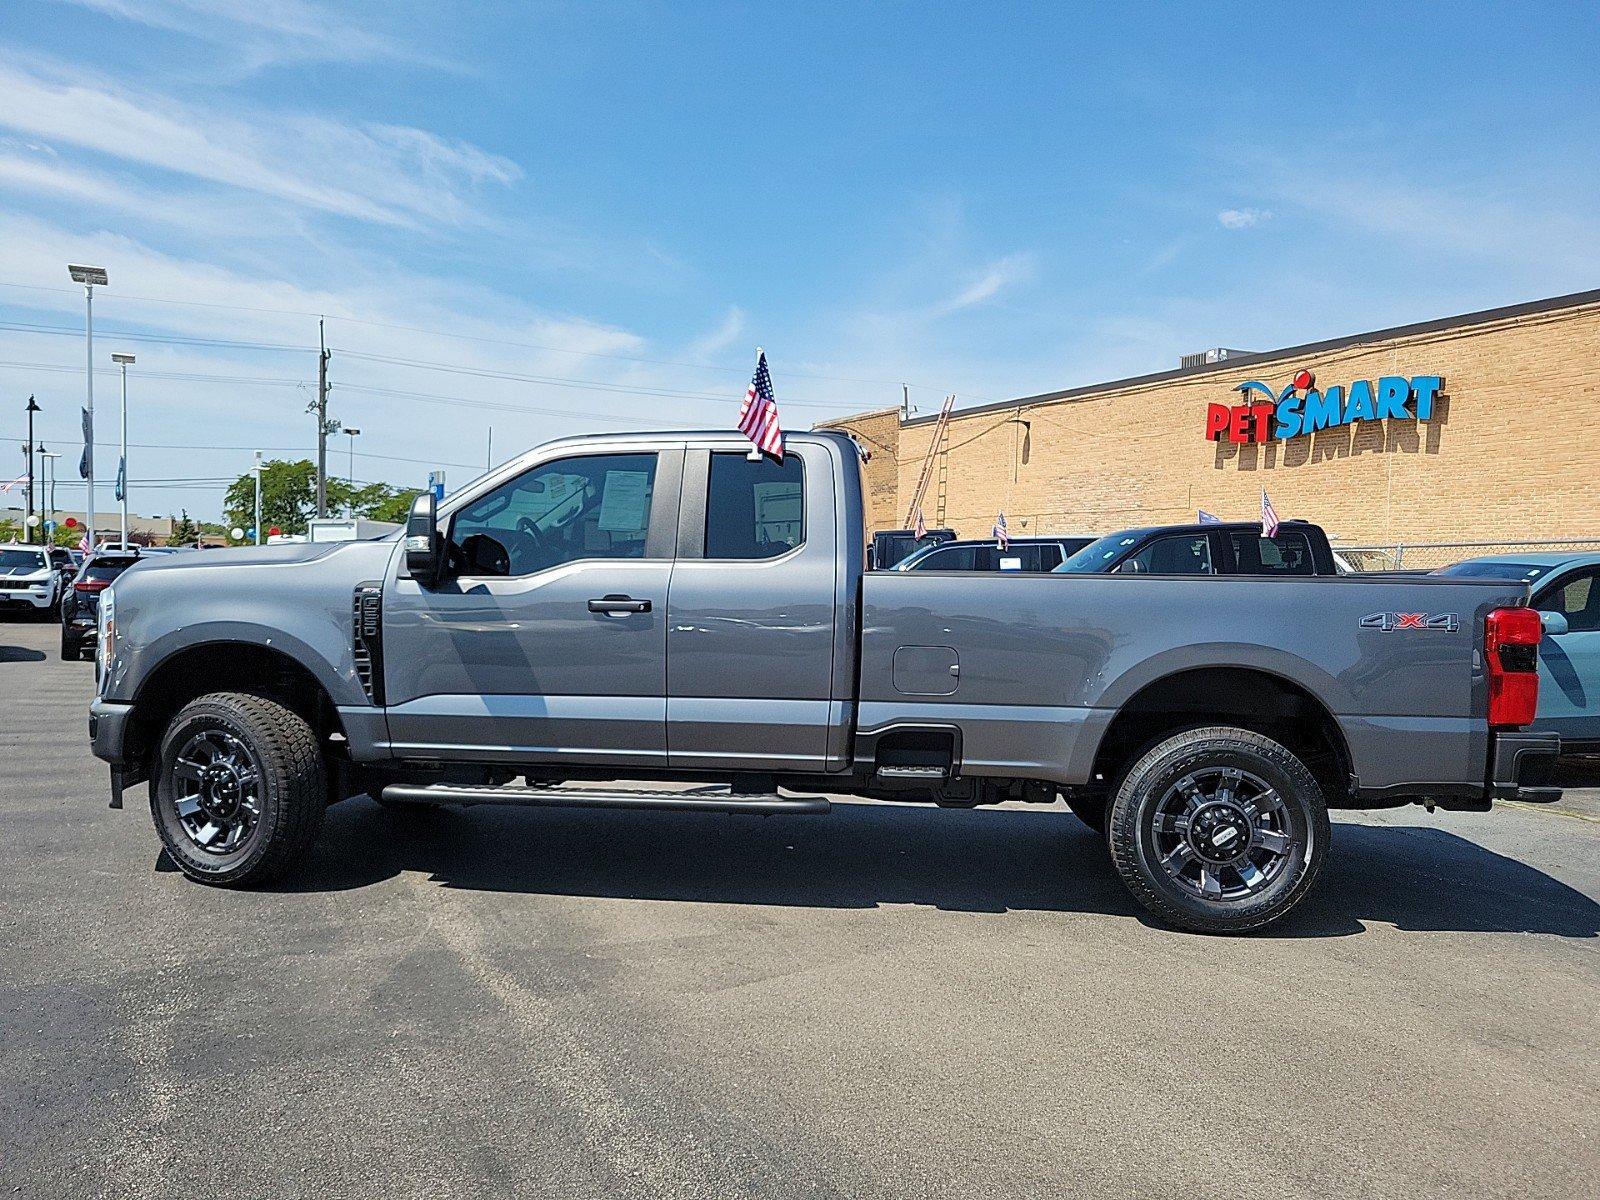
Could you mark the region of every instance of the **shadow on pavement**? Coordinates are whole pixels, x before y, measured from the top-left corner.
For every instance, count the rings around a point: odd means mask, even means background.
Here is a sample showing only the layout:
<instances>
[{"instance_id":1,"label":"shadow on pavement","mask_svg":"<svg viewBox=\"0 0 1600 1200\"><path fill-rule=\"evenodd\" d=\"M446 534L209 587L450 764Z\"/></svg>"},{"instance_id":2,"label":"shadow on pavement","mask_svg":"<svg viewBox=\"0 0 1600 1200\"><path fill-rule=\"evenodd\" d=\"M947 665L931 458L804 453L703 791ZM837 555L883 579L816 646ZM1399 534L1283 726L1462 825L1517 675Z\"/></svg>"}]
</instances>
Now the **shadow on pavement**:
<instances>
[{"instance_id":1,"label":"shadow on pavement","mask_svg":"<svg viewBox=\"0 0 1600 1200\"><path fill-rule=\"evenodd\" d=\"M24 647L9 645L0 645L0 663L21 662L35 662L44 661L48 655L43 651Z\"/></svg>"},{"instance_id":2,"label":"shadow on pavement","mask_svg":"<svg viewBox=\"0 0 1600 1200\"><path fill-rule=\"evenodd\" d=\"M488 891L739 904L863 909L896 903L963 912L1026 910L1102 913L1151 921L1117 880L1099 837L1062 810L944 809L839 802L829 816L760 818L742 816L626 813L550 809L386 810L361 797L331 808L312 860L282 887L296 892L356 889L407 871L425 872L441 886ZM1411 930L1541 933L1580 939L1600 936L1600 904L1543 872L1441 829L1338 824L1320 884L1300 909L1262 936L1283 938L1345 936L1363 932L1368 921Z\"/></svg>"}]
</instances>

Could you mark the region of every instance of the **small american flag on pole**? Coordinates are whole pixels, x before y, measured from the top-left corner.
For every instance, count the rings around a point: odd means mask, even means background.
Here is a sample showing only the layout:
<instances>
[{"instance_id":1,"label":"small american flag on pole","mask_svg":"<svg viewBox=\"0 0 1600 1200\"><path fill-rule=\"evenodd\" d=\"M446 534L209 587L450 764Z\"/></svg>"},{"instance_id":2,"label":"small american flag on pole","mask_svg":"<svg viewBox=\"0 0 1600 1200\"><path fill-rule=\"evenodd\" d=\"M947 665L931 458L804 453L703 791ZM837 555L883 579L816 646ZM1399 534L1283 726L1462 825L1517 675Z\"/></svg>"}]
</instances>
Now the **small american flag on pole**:
<instances>
[{"instance_id":1,"label":"small american flag on pole","mask_svg":"<svg viewBox=\"0 0 1600 1200\"><path fill-rule=\"evenodd\" d=\"M1002 510L998 515L992 529L992 536L996 537L998 549L1003 552L1009 548L1009 537L1007 521L1005 515Z\"/></svg>"},{"instance_id":2,"label":"small american flag on pole","mask_svg":"<svg viewBox=\"0 0 1600 1200\"><path fill-rule=\"evenodd\" d=\"M87 556L93 549L87 530L78 543L78 550Z\"/></svg>"},{"instance_id":3,"label":"small american flag on pole","mask_svg":"<svg viewBox=\"0 0 1600 1200\"><path fill-rule=\"evenodd\" d=\"M914 528L914 540L919 541L926 537L927 533L927 528L920 505L915 511Z\"/></svg>"},{"instance_id":4,"label":"small american flag on pole","mask_svg":"<svg viewBox=\"0 0 1600 1200\"><path fill-rule=\"evenodd\" d=\"M0 492L9 492L16 486L20 484L27 484L31 482L29 473L25 472L24 473L0 486Z\"/></svg>"},{"instance_id":5,"label":"small american flag on pole","mask_svg":"<svg viewBox=\"0 0 1600 1200\"><path fill-rule=\"evenodd\" d=\"M1264 489L1263 488L1261 500L1261 515L1263 535L1269 538L1277 537L1280 521L1277 513Z\"/></svg>"},{"instance_id":6,"label":"small american flag on pole","mask_svg":"<svg viewBox=\"0 0 1600 1200\"><path fill-rule=\"evenodd\" d=\"M783 457L783 436L772 383L764 350L758 347L756 369L740 410L738 428L761 453L773 456L781 461Z\"/></svg>"}]
</instances>

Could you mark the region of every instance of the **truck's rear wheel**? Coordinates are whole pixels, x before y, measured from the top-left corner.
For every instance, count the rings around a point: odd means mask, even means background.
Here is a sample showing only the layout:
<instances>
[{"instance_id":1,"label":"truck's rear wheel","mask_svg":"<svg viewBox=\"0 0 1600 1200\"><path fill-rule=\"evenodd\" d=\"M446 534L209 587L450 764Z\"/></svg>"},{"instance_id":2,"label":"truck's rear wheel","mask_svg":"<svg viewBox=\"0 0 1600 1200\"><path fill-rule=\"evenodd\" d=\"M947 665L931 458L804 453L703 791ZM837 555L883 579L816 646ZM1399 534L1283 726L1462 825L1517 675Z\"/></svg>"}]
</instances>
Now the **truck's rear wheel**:
<instances>
[{"instance_id":1,"label":"truck's rear wheel","mask_svg":"<svg viewBox=\"0 0 1600 1200\"><path fill-rule=\"evenodd\" d=\"M231 887L265 882L283 873L304 856L319 830L326 804L325 774L316 736L302 717L274 701L248 694L218 693L199 698L183 708L169 724L161 743L155 781L150 791L152 815L167 852L188 877L211 884Z\"/></svg>"},{"instance_id":2,"label":"truck's rear wheel","mask_svg":"<svg viewBox=\"0 0 1600 1200\"><path fill-rule=\"evenodd\" d=\"M1166 739L1141 756L1123 778L1109 813L1107 834L1113 861L1127 888L1152 912L1176 925L1203 932L1240 932L1266 926L1288 913L1313 886L1331 837L1326 805L1314 776L1293 753L1266 737L1239 728L1215 727L1189 730Z\"/></svg>"}]
</instances>

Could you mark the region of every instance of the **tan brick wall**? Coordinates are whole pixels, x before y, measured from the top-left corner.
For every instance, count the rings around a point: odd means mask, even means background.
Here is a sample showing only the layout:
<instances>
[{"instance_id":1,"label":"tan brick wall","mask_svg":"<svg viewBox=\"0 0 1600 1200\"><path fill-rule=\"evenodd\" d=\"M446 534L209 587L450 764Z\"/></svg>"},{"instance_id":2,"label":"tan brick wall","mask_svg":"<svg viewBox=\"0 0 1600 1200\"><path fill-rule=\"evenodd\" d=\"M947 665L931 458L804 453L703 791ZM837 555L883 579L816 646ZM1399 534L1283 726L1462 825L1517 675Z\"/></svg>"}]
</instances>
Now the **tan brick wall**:
<instances>
[{"instance_id":1,"label":"tan brick wall","mask_svg":"<svg viewBox=\"0 0 1600 1200\"><path fill-rule=\"evenodd\" d=\"M1600 536L1600 305L1591 305L1270 361L1012 410L984 412L952 420L947 441L947 480L942 516L934 481L924 506L928 524L950 524L963 536L986 536L998 509L1006 511L1013 534L1098 533L1132 525L1192 520L1200 507L1230 519L1255 519L1264 486L1281 516L1315 520L1345 542L1520 540ZM1279 389L1302 367L1315 372L1320 388L1385 375L1440 375L1445 380L1434 421L1357 424L1255 447L1207 441L1203 433L1207 404L1236 402L1235 384L1255 377ZM893 504L887 497L888 454L871 462L874 528L900 524L934 429L929 422L898 429L897 481ZM895 409L841 422L887 445Z\"/></svg>"},{"instance_id":2,"label":"tan brick wall","mask_svg":"<svg viewBox=\"0 0 1600 1200\"><path fill-rule=\"evenodd\" d=\"M891 407L821 424L817 428L840 429L852 433L866 448L870 455L863 467L866 494L865 499L869 530L901 528L905 510L898 505L898 461L901 429L899 407Z\"/></svg>"}]
</instances>

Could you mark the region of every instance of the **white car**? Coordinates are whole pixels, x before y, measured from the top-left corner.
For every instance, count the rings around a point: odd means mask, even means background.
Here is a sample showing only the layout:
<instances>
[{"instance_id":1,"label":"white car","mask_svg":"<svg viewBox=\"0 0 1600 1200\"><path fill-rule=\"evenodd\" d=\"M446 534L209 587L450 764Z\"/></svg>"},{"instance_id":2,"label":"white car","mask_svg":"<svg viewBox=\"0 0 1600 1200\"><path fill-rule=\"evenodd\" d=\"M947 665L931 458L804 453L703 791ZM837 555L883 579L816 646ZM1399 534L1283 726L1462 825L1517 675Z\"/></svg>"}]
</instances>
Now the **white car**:
<instances>
[{"instance_id":1,"label":"white car","mask_svg":"<svg viewBox=\"0 0 1600 1200\"><path fill-rule=\"evenodd\" d=\"M55 613L61 597L65 579L73 568L71 557L65 548L11 544L0 546L0 612L29 609L40 615Z\"/></svg>"}]
</instances>

